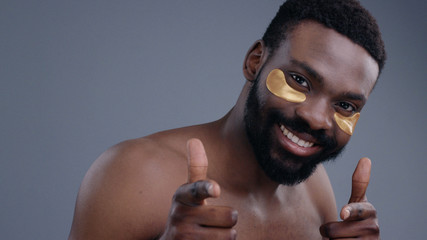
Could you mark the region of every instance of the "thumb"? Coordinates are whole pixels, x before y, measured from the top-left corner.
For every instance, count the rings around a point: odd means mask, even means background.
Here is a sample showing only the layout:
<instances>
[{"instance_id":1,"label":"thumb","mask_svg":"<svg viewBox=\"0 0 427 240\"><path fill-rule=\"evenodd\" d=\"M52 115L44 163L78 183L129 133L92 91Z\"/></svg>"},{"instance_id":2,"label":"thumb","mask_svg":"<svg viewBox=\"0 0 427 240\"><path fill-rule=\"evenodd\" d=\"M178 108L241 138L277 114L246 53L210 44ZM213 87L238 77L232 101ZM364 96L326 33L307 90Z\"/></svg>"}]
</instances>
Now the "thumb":
<instances>
[{"instance_id":1,"label":"thumb","mask_svg":"<svg viewBox=\"0 0 427 240\"><path fill-rule=\"evenodd\" d=\"M188 169L188 183L192 183L201 180L206 180L207 176L208 161L204 147L201 141L198 139L193 138L193 139L188 140L187 144L187 148L188 162L187 161Z\"/></svg>"},{"instance_id":2,"label":"thumb","mask_svg":"<svg viewBox=\"0 0 427 240\"><path fill-rule=\"evenodd\" d=\"M360 159L352 177L352 188L351 195L349 201L349 203L357 202L366 201L366 196L365 196L368 185L369 184L371 168L371 160L368 158L364 158Z\"/></svg>"}]
</instances>

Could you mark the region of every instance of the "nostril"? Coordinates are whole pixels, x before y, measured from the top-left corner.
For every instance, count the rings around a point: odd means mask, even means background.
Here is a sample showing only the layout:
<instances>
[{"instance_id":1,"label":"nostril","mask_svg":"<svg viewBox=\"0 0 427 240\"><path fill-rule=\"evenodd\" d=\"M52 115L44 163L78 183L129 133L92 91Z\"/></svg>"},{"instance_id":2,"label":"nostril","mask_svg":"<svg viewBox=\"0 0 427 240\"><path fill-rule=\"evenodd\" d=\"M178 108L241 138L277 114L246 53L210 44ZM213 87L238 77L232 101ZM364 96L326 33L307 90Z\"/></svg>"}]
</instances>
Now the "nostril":
<instances>
[{"instance_id":1,"label":"nostril","mask_svg":"<svg viewBox=\"0 0 427 240\"><path fill-rule=\"evenodd\" d=\"M327 104L326 100L309 99L311 100L305 102L301 104L295 109L295 114L306 122L312 130L327 130L333 127L333 123L332 119L333 117L333 113L331 107Z\"/></svg>"}]
</instances>

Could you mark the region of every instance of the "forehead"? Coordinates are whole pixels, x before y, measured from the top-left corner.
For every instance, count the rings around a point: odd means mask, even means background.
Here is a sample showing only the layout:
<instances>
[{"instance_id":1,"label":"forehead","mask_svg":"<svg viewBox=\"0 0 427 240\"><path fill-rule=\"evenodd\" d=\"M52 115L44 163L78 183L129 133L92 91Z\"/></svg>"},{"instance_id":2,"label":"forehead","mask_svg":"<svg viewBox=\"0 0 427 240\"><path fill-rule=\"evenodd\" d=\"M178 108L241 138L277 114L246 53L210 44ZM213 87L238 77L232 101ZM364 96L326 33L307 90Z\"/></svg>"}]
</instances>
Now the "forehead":
<instances>
[{"instance_id":1,"label":"forehead","mask_svg":"<svg viewBox=\"0 0 427 240\"><path fill-rule=\"evenodd\" d=\"M271 58L272 64L283 64L283 67L301 67L295 65L295 62L303 63L314 71L328 84L335 88L339 86L342 91L354 92L355 91L368 97L374 85L378 75L378 65L375 61L364 48L356 44L345 36L338 33L334 30L324 27L323 25L313 21L304 21L293 28L287 38L277 50Z\"/></svg>"}]
</instances>

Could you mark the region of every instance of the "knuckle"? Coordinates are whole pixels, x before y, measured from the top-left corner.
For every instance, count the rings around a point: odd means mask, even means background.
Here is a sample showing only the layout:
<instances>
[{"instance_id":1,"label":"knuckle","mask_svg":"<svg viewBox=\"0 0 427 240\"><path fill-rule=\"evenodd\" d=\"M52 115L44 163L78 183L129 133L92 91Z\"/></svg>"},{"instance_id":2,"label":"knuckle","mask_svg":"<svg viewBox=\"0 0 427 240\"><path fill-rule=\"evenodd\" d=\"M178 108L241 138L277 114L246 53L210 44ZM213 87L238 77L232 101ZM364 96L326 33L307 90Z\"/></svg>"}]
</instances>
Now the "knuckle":
<instances>
[{"instance_id":1,"label":"knuckle","mask_svg":"<svg viewBox=\"0 0 427 240\"><path fill-rule=\"evenodd\" d=\"M200 187L200 182L198 181L199 182L194 182L191 186L190 192L192 197L197 198L199 197L200 193L199 189Z\"/></svg>"},{"instance_id":2,"label":"knuckle","mask_svg":"<svg viewBox=\"0 0 427 240\"><path fill-rule=\"evenodd\" d=\"M377 216L377 212L373 205L369 203L361 203L357 205L356 206L356 217L361 218L376 218Z\"/></svg>"},{"instance_id":3,"label":"knuckle","mask_svg":"<svg viewBox=\"0 0 427 240\"><path fill-rule=\"evenodd\" d=\"M377 221L374 222L374 223L370 225L369 230L371 234L379 234L380 230L380 229L379 225Z\"/></svg>"},{"instance_id":4,"label":"knuckle","mask_svg":"<svg viewBox=\"0 0 427 240\"><path fill-rule=\"evenodd\" d=\"M378 221L374 220L366 222L366 223L363 228L363 232L365 237L364 239L379 239L380 232L380 228L378 224Z\"/></svg>"},{"instance_id":5,"label":"knuckle","mask_svg":"<svg viewBox=\"0 0 427 240\"><path fill-rule=\"evenodd\" d=\"M356 209L356 216L357 218L361 218L363 215L364 211L363 206L362 208L359 204L358 207Z\"/></svg>"},{"instance_id":6,"label":"knuckle","mask_svg":"<svg viewBox=\"0 0 427 240\"><path fill-rule=\"evenodd\" d=\"M205 198L208 194L208 186L207 182L206 182L202 180L192 183L190 191L192 197L196 199L200 199Z\"/></svg>"},{"instance_id":7,"label":"knuckle","mask_svg":"<svg viewBox=\"0 0 427 240\"><path fill-rule=\"evenodd\" d=\"M331 230L331 225L329 224L325 224L320 227L320 231L322 236L327 237L331 236L332 228Z\"/></svg>"},{"instance_id":8,"label":"knuckle","mask_svg":"<svg viewBox=\"0 0 427 240\"><path fill-rule=\"evenodd\" d=\"M368 205L365 203L353 203L351 206L351 215L352 219L360 219L367 218L372 216L372 208Z\"/></svg>"},{"instance_id":9,"label":"knuckle","mask_svg":"<svg viewBox=\"0 0 427 240\"><path fill-rule=\"evenodd\" d=\"M203 200L209 197L209 190L210 186L211 186L209 182L202 180L192 183L185 184L180 186L174 194L171 200L175 203L181 203L190 206L197 205Z\"/></svg>"},{"instance_id":10,"label":"knuckle","mask_svg":"<svg viewBox=\"0 0 427 240\"><path fill-rule=\"evenodd\" d=\"M186 184L182 185L175 191L175 192L172 198L173 201L175 202L180 200L183 196L185 192L185 190Z\"/></svg>"}]
</instances>

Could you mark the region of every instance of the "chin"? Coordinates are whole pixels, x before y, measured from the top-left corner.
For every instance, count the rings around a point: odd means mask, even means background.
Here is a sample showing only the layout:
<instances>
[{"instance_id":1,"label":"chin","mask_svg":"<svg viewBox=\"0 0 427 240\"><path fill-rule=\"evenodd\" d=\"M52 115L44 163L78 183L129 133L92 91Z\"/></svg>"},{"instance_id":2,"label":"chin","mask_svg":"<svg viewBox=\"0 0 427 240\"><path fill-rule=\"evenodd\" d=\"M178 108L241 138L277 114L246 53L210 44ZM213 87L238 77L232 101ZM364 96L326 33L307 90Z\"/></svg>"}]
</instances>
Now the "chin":
<instances>
[{"instance_id":1,"label":"chin","mask_svg":"<svg viewBox=\"0 0 427 240\"><path fill-rule=\"evenodd\" d=\"M328 153L323 152L312 156L302 158L288 153L282 149L281 157L275 156L271 154L257 156L258 163L264 171L267 176L272 180L278 183L290 186L298 184L308 179L314 172L317 169L318 165L326 162L335 160L344 150L344 147L340 147L340 148Z\"/></svg>"},{"instance_id":2,"label":"chin","mask_svg":"<svg viewBox=\"0 0 427 240\"><path fill-rule=\"evenodd\" d=\"M263 158L257 157L258 163L265 173L271 180L280 184L286 185L290 186L298 184L304 181L310 177L317 167L318 162L311 162L313 161L303 163L294 159L286 158L286 160L269 157L265 158L264 156Z\"/></svg>"}]
</instances>

